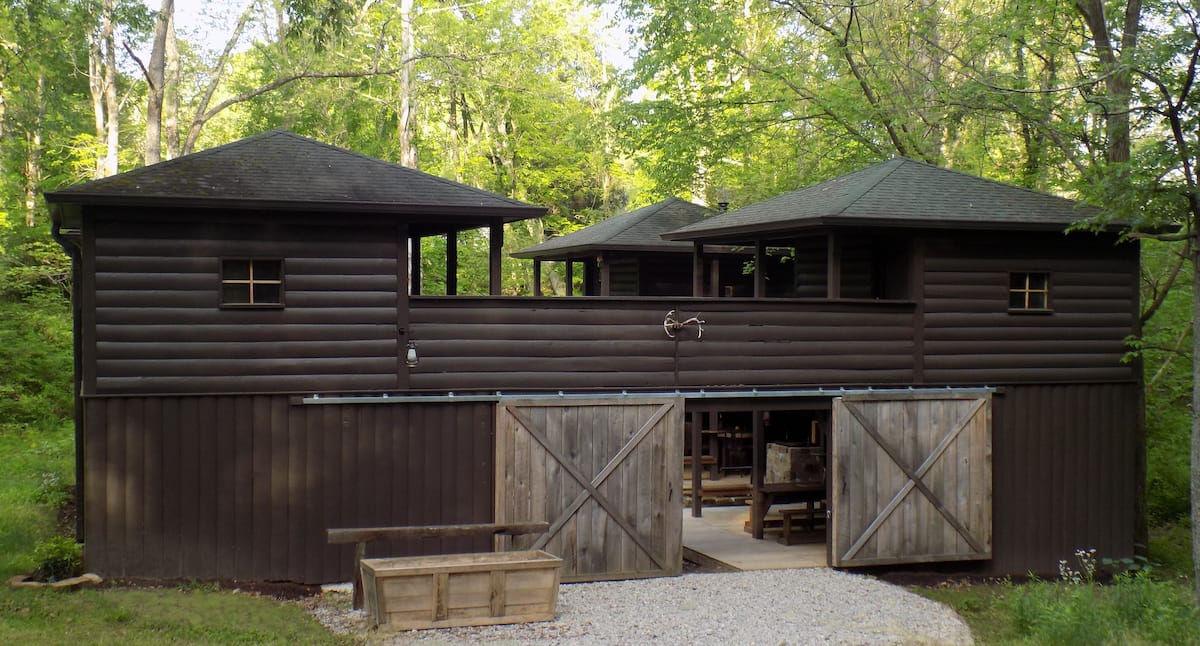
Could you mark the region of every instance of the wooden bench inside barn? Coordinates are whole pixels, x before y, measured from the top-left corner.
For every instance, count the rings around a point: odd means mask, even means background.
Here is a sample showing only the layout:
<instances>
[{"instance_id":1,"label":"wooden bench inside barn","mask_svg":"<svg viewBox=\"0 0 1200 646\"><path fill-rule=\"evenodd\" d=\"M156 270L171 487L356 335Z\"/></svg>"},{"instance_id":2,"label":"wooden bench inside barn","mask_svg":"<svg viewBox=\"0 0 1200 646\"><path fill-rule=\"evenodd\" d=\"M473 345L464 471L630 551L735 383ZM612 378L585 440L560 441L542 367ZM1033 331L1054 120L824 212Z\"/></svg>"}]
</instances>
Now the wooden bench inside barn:
<instances>
[{"instance_id":1,"label":"wooden bench inside barn","mask_svg":"<svg viewBox=\"0 0 1200 646\"><path fill-rule=\"evenodd\" d=\"M792 545L804 543L819 543L825 541L825 533L817 531L825 525L827 507L824 500L805 502L803 507L783 509L779 511L782 523L781 532L778 542L785 545Z\"/></svg>"},{"instance_id":2,"label":"wooden bench inside barn","mask_svg":"<svg viewBox=\"0 0 1200 646\"><path fill-rule=\"evenodd\" d=\"M355 544L353 568L353 609L363 608L363 586L361 568L361 561L365 558L367 543L379 540L392 540L418 538L442 538L475 535L508 536L545 533L549 528L549 522L529 522L525 523L490 523L447 525L389 527L339 528L327 529L327 539L329 544Z\"/></svg>"}]
</instances>

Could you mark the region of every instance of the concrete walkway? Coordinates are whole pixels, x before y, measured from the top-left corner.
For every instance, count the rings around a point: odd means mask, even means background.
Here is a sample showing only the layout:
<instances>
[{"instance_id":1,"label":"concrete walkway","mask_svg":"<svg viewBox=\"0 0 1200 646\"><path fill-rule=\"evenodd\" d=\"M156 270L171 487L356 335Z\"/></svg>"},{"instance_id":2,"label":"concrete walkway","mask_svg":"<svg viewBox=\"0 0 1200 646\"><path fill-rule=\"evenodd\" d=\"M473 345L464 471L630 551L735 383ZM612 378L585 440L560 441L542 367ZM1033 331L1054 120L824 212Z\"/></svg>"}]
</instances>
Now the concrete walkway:
<instances>
[{"instance_id":1,"label":"concrete walkway","mask_svg":"<svg viewBox=\"0 0 1200 646\"><path fill-rule=\"evenodd\" d=\"M683 542L685 557L708 565L720 565L739 570L785 569L823 567L827 565L825 543L786 546L775 542L780 530L768 530L763 540L757 540L742 529L749 516L749 506L704 507L702 518L693 518L690 509L683 509Z\"/></svg>"}]
</instances>

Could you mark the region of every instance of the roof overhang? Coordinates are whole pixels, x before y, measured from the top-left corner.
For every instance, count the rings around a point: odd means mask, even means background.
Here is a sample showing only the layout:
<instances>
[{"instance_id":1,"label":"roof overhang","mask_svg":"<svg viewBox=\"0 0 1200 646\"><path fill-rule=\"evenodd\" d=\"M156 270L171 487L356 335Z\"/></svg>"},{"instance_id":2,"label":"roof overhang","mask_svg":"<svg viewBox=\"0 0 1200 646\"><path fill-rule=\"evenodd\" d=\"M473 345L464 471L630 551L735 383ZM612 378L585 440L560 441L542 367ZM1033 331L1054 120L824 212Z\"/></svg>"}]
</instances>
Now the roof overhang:
<instances>
[{"instance_id":1,"label":"roof overhang","mask_svg":"<svg viewBox=\"0 0 1200 646\"><path fill-rule=\"evenodd\" d=\"M310 215L325 213L345 215L376 216L410 224L415 235L433 235L514 222L545 215L546 209L541 207L509 207L433 204L408 204L357 202L194 198L156 196L75 195L70 192L51 192L43 194L51 213L66 225L77 228L81 225L87 207L119 207L160 211L159 219L171 219L170 213L184 209L209 210L226 212L239 211L273 212Z\"/></svg>"},{"instance_id":2,"label":"roof overhang","mask_svg":"<svg viewBox=\"0 0 1200 646\"><path fill-rule=\"evenodd\" d=\"M521 250L510 254L513 258L547 261L560 261L593 256L612 252L656 254L667 253L671 254L690 255L694 252L694 245L686 240L673 243L668 243L637 245L583 245L533 251L529 249ZM728 245L715 246L711 246L704 251L710 254L748 254Z\"/></svg>"},{"instance_id":3,"label":"roof overhang","mask_svg":"<svg viewBox=\"0 0 1200 646\"><path fill-rule=\"evenodd\" d=\"M1074 223L1060 222L1033 223L1029 222L978 221L945 219L910 219L831 216L806 219L802 221L777 222L725 227L692 232L678 231L663 234L663 239L719 244L746 244L765 239L779 239L798 234L815 233L822 230L839 229L862 229L945 230L1057 232L1064 233ZM1102 226L1103 230L1113 232L1125 231L1127 227L1122 223L1112 223Z\"/></svg>"}]
</instances>

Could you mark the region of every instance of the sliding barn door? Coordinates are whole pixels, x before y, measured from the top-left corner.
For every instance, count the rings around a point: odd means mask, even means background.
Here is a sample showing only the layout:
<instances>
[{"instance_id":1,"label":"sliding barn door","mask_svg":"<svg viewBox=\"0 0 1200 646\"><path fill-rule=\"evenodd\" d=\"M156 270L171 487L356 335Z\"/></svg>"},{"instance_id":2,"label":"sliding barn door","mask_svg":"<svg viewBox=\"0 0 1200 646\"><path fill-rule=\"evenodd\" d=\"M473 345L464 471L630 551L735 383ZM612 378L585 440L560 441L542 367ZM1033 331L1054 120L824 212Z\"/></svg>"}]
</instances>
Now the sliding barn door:
<instances>
[{"instance_id":1,"label":"sliding barn door","mask_svg":"<svg viewBox=\"0 0 1200 646\"><path fill-rule=\"evenodd\" d=\"M497 407L496 442L496 520L500 523L535 521L550 522L550 530L543 536L512 538L513 549L542 549L563 558L563 581L585 581L680 574L682 566L681 443L683 428L683 400L675 398L633 399L622 398L609 400L502 399Z\"/></svg>"},{"instance_id":2,"label":"sliding barn door","mask_svg":"<svg viewBox=\"0 0 1200 646\"><path fill-rule=\"evenodd\" d=\"M846 396L834 400L831 449L830 534L831 565L840 567L906 563L990 559L992 550L991 395L974 392L933 397L885 395Z\"/></svg>"}]
</instances>

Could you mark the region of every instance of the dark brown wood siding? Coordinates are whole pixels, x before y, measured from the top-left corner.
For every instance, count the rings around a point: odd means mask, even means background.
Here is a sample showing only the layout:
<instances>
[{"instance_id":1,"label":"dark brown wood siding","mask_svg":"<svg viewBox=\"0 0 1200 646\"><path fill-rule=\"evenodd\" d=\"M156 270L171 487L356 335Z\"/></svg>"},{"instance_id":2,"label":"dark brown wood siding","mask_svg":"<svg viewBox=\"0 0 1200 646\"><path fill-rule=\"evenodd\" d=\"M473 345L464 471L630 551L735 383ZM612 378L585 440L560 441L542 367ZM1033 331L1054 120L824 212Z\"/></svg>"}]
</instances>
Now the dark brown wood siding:
<instances>
[{"instance_id":1,"label":"dark brown wood siding","mask_svg":"<svg viewBox=\"0 0 1200 646\"><path fill-rule=\"evenodd\" d=\"M398 230L395 224L340 226L299 222L272 225L247 217L244 223L179 224L164 221L112 220L100 215L86 222L95 247L93 355L84 361L95 369L93 394L280 392L389 389L397 388ZM280 258L284 261L285 307L280 309L223 309L219 307L220 259L224 257Z\"/></svg>"},{"instance_id":2,"label":"dark brown wood siding","mask_svg":"<svg viewBox=\"0 0 1200 646\"><path fill-rule=\"evenodd\" d=\"M793 385L905 384L912 383L912 304L900 303L709 299L504 299L421 297L412 299L412 335L418 345L421 363L411 372L411 388L431 390L546 390L740 386L773 387ZM667 337L663 328L664 317L673 308L679 321L698 315L705 321L703 337L698 340L695 325L680 331L678 342Z\"/></svg>"},{"instance_id":3,"label":"dark brown wood siding","mask_svg":"<svg viewBox=\"0 0 1200 646\"><path fill-rule=\"evenodd\" d=\"M1124 338L1134 333L1137 313L1138 245L1116 243L1111 235L1076 234L1065 237L1057 234L987 235L960 234L953 237L930 238L926 244L924 295L924 378L929 383L1009 383L1118 381L1135 379L1134 364L1120 361L1125 353ZM1010 313L1008 309L1009 272L1049 272L1051 313Z\"/></svg>"},{"instance_id":4,"label":"dark brown wood siding","mask_svg":"<svg viewBox=\"0 0 1200 646\"><path fill-rule=\"evenodd\" d=\"M299 405L280 395L260 396L94 398L86 403L85 557L87 569L107 577L230 578L318 583L350 580L353 545L328 546L324 530L337 527L388 526L489 522L493 520L494 411L490 403L375 405ZM448 539L371 544L369 554L383 556L490 550L490 539Z\"/></svg>"},{"instance_id":5,"label":"dark brown wood siding","mask_svg":"<svg viewBox=\"0 0 1200 646\"><path fill-rule=\"evenodd\" d=\"M1138 384L1007 385L993 400L993 559L980 567L997 574L1056 573L1058 560L1065 559L1074 564L1074 550L1095 548L1100 557L1119 558L1133 556L1137 473L1134 457L1139 436Z\"/></svg>"},{"instance_id":6,"label":"dark brown wood siding","mask_svg":"<svg viewBox=\"0 0 1200 646\"><path fill-rule=\"evenodd\" d=\"M636 258L615 256L606 256L605 261L609 263L609 275L611 283L609 287L609 296L638 296L639 280L638 262Z\"/></svg>"}]
</instances>

